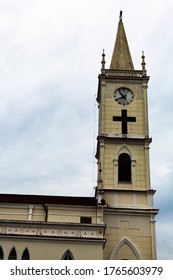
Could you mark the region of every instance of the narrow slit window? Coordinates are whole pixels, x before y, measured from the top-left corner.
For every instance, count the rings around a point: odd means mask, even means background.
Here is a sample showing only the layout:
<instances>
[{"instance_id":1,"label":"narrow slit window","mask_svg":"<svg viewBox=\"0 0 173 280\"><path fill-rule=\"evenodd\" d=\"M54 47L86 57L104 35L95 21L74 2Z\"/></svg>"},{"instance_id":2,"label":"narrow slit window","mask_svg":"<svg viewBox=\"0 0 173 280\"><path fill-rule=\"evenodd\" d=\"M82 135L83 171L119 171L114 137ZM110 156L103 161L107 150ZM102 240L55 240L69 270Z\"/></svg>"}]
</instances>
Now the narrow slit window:
<instances>
[{"instance_id":1,"label":"narrow slit window","mask_svg":"<svg viewBox=\"0 0 173 280\"><path fill-rule=\"evenodd\" d=\"M71 253L68 249L64 255L63 254L62 260L74 260L72 253Z\"/></svg>"},{"instance_id":2,"label":"narrow slit window","mask_svg":"<svg viewBox=\"0 0 173 280\"><path fill-rule=\"evenodd\" d=\"M2 247L0 247L0 260L3 260L4 259L4 255Z\"/></svg>"},{"instance_id":3,"label":"narrow slit window","mask_svg":"<svg viewBox=\"0 0 173 280\"><path fill-rule=\"evenodd\" d=\"M25 260L30 260L30 255L28 249L26 248L23 253L22 256L22 258L20 259Z\"/></svg>"},{"instance_id":4,"label":"narrow slit window","mask_svg":"<svg viewBox=\"0 0 173 280\"><path fill-rule=\"evenodd\" d=\"M17 254L15 248L13 247L9 255L8 259L11 260L17 260Z\"/></svg>"}]
</instances>

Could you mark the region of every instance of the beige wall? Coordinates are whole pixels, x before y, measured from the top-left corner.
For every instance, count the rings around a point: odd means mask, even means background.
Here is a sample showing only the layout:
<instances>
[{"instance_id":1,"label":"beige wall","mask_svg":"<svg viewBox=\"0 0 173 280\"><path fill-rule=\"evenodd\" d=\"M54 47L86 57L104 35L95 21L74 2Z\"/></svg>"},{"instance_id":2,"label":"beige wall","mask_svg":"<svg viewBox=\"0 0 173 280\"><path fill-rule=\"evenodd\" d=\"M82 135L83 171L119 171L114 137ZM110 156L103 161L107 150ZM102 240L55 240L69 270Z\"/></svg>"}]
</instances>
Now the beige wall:
<instances>
[{"instance_id":1,"label":"beige wall","mask_svg":"<svg viewBox=\"0 0 173 280\"><path fill-rule=\"evenodd\" d=\"M129 81L124 81L123 83L116 81L108 81L102 83L102 102L100 106L100 134L116 135L121 134L121 122L114 122L112 119L113 116L121 116L121 109L127 109L127 107L117 106L117 103L115 102L113 94L114 94L115 90L121 87L126 87L132 90L135 96L134 100L128 107L128 117L136 117L136 123L129 123L128 126L131 135L144 135L145 133L144 125L145 111L145 106L143 92L143 84L141 80L141 82L131 81L129 84Z\"/></svg>"},{"instance_id":2,"label":"beige wall","mask_svg":"<svg viewBox=\"0 0 173 280\"><path fill-rule=\"evenodd\" d=\"M146 215L137 216L134 210L134 214L129 215L124 213L124 215L106 215L107 228L105 237L108 238L107 241L104 252L104 259L153 259L152 244L151 217Z\"/></svg>"},{"instance_id":3,"label":"beige wall","mask_svg":"<svg viewBox=\"0 0 173 280\"><path fill-rule=\"evenodd\" d=\"M35 204L35 205L11 203L12 204L6 203L1 203L0 206L0 219L10 220L33 221L38 221L42 222L46 221L46 212L44 206ZM80 223L80 217L91 217L92 219L92 223L97 223L97 215L96 208L94 207L81 206L81 207L74 207L66 205L47 205L48 214L47 219L48 222L67 222Z\"/></svg>"},{"instance_id":4,"label":"beige wall","mask_svg":"<svg viewBox=\"0 0 173 280\"><path fill-rule=\"evenodd\" d=\"M8 259L9 254L12 248L15 247L17 254L17 259L21 259L23 251L27 248L30 254L30 259L35 260L58 260L62 259L64 254L68 249L73 255L74 259L78 260L97 259L103 259L103 253L102 244L94 244L94 242L85 242L79 241L77 242L73 241L67 242L60 240L41 240L32 238L28 239L23 239L19 237L17 238L0 238L0 245L3 249L4 253L4 259Z\"/></svg>"}]
</instances>

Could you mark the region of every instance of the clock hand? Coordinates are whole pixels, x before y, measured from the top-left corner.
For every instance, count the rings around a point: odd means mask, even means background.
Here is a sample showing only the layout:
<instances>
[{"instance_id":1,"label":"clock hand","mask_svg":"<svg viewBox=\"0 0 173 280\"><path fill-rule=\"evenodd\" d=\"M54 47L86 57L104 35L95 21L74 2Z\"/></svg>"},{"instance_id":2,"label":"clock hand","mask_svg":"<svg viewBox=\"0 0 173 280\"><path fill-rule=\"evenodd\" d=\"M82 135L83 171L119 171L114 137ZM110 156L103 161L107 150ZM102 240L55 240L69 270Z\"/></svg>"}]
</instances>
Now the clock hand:
<instances>
[{"instance_id":1,"label":"clock hand","mask_svg":"<svg viewBox=\"0 0 173 280\"><path fill-rule=\"evenodd\" d=\"M119 90L120 95L126 100L126 96L121 93L121 90Z\"/></svg>"},{"instance_id":2,"label":"clock hand","mask_svg":"<svg viewBox=\"0 0 173 280\"><path fill-rule=\"evenodd\" d=\"M126 95L125 97L122 93L118 92L118 96L116 96L115 100L122 99L122 98L126 100Z\"/></svg>"},{"instance_id":3,"label":"clock hand","mask_svg":"<svg viewBox=\"0 0 173 280\"><path fill-rule=\"evenodd\" d=\"M119 96L114 99L117 100L123 97L121 96Z\"/></svg>"}]
</instances>

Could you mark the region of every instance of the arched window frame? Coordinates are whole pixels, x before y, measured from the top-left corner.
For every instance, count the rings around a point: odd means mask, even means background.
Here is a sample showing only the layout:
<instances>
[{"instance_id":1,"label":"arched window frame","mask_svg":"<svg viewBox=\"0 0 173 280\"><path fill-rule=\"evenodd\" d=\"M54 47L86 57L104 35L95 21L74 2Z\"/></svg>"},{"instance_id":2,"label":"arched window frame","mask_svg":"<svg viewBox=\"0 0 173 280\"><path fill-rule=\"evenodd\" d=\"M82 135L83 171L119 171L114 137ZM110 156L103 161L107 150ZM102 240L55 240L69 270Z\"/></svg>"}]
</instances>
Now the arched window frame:
<instances>
[{"instance_id":1,"label":"arched window frame","mask_svg":"<svg viewBox=\"0 0 173 280\"><path fill-rule=\"evenodd\" d=\"M118 179L118 161L119 155L123 153L127 153L130 156L131 160L131 184L132 188L135 187L136 181L136 161L133 154L133 151L128 145L124 144L120 146L115 155L115 158L113 159L114 167L114 187L117 188L121 188L122 182L119 182ZM129 181L128 184L130 184ZM125 185L125 182L124 183Z\"/></svg>"},{"instance_id":2,"label":"arched window frame","mask_svg":"<svg viewBox=\"0 0 173 280\"><path fill-rule=\"evenodd\" d=\"M126 243L132 250L135 255L137 260L141 260L141 257L138 251L134 245L133 245L131 241L126 238L124 239L117 244L112 251L110 255L109 260L113 260L118 251L121 247L122 245Z\"/></svg>"}]
</instances>

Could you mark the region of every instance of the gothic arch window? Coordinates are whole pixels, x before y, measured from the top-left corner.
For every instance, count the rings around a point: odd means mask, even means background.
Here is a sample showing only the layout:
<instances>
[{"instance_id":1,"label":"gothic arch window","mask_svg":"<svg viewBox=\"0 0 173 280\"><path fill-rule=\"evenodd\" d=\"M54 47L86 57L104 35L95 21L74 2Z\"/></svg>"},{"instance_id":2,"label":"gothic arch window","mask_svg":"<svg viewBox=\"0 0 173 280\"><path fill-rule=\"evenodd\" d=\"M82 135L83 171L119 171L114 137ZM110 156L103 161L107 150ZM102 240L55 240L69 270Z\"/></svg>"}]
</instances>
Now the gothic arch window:
<instances>
[{"instance_id":1,"label":"gothic arch window","mask_svg":"<svg viewBox=\"0 0 173 280\"><path fill-rule=\"evenodd\" d=\"M74 260L74 258L72 254L68 249L63 256L62 259L63 260Z\"/></svg>"},{"instance_id":2,"label":"gothic arch window","mask_svg":"<svg viewBox=\"0 0 173 280\"><path fill-rule=\"evenodd\" d=\"M131 158L127 153L123 153L119 155L118 162L118 181L121 182L131 182Z\"/></svg>"},{"instance_id":3,"label":"gothic arch window","mask_svg":"<svg viewBox=\"0 0 173 280\"><path fill-rule=\"evenodd\" d=\"M8 260L16 260L17 258L17 254L15 249L14 246L11 250L10 254L9 255Z\"/></svg>"},{"instance_id":4,"label":"gothic arch window","mask_svg":"<svg viewBox=\"0 0 173 280\"><path fill-rule=\"evenodd\" d=\"M3 260L4 259L4 255L2 247L0 247L0 260Z\"/></svg>"},{"instance_id":5,"label":"gothic arch window","mask_svg":"<svg viewBox=\"0 0 173 280\"><path fill-rule=\"evenodd\" d=\"M114 259L119 260L117 259L126 260L139 260L141 259L140 255L135 247L129 240L125 238L116 245L112 251L112 252L109 259L112 260Z\"/></svg>"},{"instance_id":6,"label":"gothic arch window","mask_svg":"<svg viewBox=\"0 0 173 280\"><path fill-rule=\"evenodd\" d=\"M22 258L20 259L25 260L30 260L30 255L28 249L26 248L23 253L22 256Z\"/></svg>"}]
</instances>

